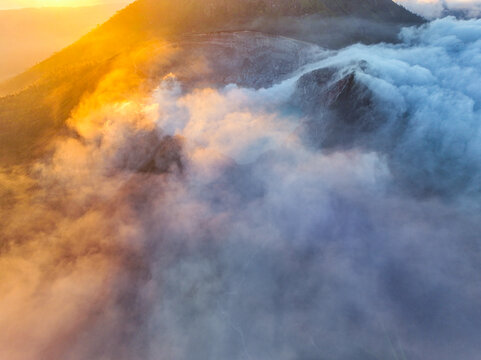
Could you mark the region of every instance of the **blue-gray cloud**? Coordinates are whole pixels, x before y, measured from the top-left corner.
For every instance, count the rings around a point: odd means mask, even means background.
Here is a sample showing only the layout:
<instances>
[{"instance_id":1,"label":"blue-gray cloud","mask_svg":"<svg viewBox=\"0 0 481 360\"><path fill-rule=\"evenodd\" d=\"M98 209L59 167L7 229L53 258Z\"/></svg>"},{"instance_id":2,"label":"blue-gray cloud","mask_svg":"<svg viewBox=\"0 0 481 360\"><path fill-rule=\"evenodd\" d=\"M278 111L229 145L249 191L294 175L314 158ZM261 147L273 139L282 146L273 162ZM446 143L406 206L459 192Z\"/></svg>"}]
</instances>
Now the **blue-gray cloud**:
<instances>
[{"instance_id":1,"label":"blue-gray cloud","mask_svg":"<svg viewBox=\"0 0 481 360\"><path fill-rule=\"evenodd\" d=\"M463 18L478 18L481 14L481 2L477 0L406 0L395 0L397 2L413 12L423 16L429 19L432 19L452 15Z\"/></svg>"}]
</instances>

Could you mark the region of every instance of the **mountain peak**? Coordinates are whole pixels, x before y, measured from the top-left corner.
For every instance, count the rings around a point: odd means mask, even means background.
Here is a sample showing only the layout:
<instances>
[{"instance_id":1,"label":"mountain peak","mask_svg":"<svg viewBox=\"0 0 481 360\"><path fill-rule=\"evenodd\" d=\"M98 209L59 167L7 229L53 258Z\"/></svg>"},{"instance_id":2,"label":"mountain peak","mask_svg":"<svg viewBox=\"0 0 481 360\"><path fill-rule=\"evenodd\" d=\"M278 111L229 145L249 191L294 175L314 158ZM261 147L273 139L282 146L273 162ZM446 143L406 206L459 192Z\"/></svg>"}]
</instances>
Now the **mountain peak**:
<instances>
[{"instance_id":1,"label":"mountain peak","mask_svg":"<svg viewBox=\"0 0 481 360\"><path fill-rule=\"evenodd\" d=\"M337 48L358 42L371 43L395 40L400 26L422 23L422 19L389 0L175 0L138 0L119 12L108 21L68 47L22 74L0 85L0 117L12 126L11 130L3 132L0 141L10 141L9 132L24 133L25 142L15 142L18 153L25 153L24 148L36 143L36 139L46 132L61 128L84 94L94 89L96 85L111 69L116 59L124 59L138 52L154 57L147 49L151 43L176 43L187 35L250 30L311 42L326 47ZM137 71L136 64L127 71ZM18 109L17 103L23 103L22 110ZM2 98L2 94L11 96ZM46 104L46 99L52 102Z\"/></svg>"}]
</instances>

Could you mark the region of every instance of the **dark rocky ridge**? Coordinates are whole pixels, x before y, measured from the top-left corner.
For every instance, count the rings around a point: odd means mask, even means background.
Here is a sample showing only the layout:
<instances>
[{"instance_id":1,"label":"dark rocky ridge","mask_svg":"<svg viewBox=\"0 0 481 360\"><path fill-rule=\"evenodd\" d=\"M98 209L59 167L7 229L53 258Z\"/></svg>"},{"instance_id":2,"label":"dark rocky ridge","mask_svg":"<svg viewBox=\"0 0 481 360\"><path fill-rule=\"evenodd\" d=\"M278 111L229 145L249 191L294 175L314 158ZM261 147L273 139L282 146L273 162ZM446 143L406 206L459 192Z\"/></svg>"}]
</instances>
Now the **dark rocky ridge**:
<instances>
[{"instance_id":1,"label":"dark rocky ridge","mask_svg":"<svg viewBox=\"0 0 481 360\"><path fill-rule=\"evenodd\" d=\"M370 136L384 124L386 118L379 112L374 96L369 88L357 79L356 70L342 70L334 68L321 68L308 73L302 76L297 83L297 88L292 100L294 105L308 115L308 120L303 131L313 144L321 148L330 149L341 147L347 148L362 145L367 146ZM359 64L355 66L362 70L363 64Z\"/></svg>"}]
</instances>

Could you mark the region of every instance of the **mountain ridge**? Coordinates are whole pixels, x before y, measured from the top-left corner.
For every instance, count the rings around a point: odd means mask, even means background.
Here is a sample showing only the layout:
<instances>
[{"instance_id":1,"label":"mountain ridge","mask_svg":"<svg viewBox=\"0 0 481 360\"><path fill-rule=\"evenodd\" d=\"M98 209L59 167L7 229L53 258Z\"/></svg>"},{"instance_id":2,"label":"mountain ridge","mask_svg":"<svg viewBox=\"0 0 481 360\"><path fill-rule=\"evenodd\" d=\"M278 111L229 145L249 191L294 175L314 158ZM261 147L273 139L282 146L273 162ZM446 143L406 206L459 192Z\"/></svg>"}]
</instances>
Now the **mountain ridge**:
<instances>
[{"instance_id":1,"label":"mountain ridge","mask_svg":"<svg viewBox=\"0 0 481 360\"><path fill-rule=\"evenodd\" d=\"M20 75L0 85L0 143L7 144L0 152L0 160L8 158L17 160L37 153L46 134L54 134L62 129L67 119L85 95L93 91L105 76L121 63L123 73L142 73L134 80L124 78L117 83L123 83L125 94L135 90L158 66L151 61L165 42L173 44L187 34L248 30L263 32L273 35L285 35L300 40L315 41L322 38L322 31L330 36L334 32L343 33L349 26L351 30L337 46L344 46L350 43L388 41L394 38L399 26L421 24L422 19L389 0L366 0L361 2L349 0L307 0L303 1L285 0L211 0L202 2L197 0L179 0L175 2L168 0L138 0L120 11L108 21L83 37L78 41ZM339 22L335 19L349 17L364 19L361 24L354 21ZM369 22L383 24L384 28L367 30ZM372 34L386 31L393 32L385 39ZM300 19L292 29L285 24L293 23L293 19ZM323 20L329 23L323 27L316 28ZM160 55L156 61L164 61ZM319 45L324 45L321 39Z\"/></svg>"},{"instance_id":2,"label":"mountain ridge","mask_svg":"<svg viewBox=\"0 0 481 360\"><path fill-rule=\"evenodd\" d=\"M44 73L50 64L57 66L66 65L70 52L93 51L87 48L97 41L113 41L120 28L125 30L122 47L140 41L162 36L172 37L179 34L199 31L206 32L222 30L246 30L245 18L258 18L264 16L304 16L316 14L327 17L356 16L372 20L413 24L422 22L422 18L411 13L403 7L389 0L366 0L359 2L348 0L337 1L333 0L307 0L303 1L289 0L245 0L241 1L223 0L213 0L202 2L194 0L181 0L174 4L170 1L138 0L120 11L108 21L84 36L76 42L36 65L24 73L4 82L0 82L0 96L20 90L33 82L27 77L39 78L37 72ZM162 20L162 13L177 14L166 18L166 26L152 26L157 19ZM104 34L109 31L113 31L115 37L109 37ZM182 7L183 3L186 9L174 11ZM235 16L238 21L231 21ZM111 56L117 55L112 52Z\"/></svg>"}]
</instances>

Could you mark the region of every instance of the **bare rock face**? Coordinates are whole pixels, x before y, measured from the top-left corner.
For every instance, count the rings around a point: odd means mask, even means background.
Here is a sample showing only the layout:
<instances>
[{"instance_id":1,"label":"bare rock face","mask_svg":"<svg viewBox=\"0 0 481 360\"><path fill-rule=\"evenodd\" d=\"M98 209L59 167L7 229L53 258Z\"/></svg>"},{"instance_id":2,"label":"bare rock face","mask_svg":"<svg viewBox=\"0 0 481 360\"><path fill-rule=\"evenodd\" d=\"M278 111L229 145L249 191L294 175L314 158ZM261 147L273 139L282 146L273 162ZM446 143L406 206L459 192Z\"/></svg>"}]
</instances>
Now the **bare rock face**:
<instances>
[{"instance_id":1,"label":"bare rock face","mask_svg":"<svg viewBox=\"0 0 481 360\"><path fill-rule=\"evenodd\" d=\"M179 69L171 69L172 73L181 74L177 76L186 88L204 86L221 86L232 84L242 87L253 88L267 88L291 76L292 72L304 65L313 61L319 57L319 47L312 44L283 37L270 35L247 31L242 32L207 34L186 37L178 43L181 48L188 49L186 53L180 53ZM189 62L185 61L186 56L201 60L204 65L200 71L198 66L188 71ZM194 61L189 63L195 65Z\"/></svg>"},{"instance_id":2,"label":"bare rock face","mask_svg":"<svg viewBox=\"0 0 481 360\"><path fill-rule=\"evenodd\" d=\"M298 81L296 91L292 99L294 105L308 118L303 131L314 145L325 148L351 147L368 144L370 135L382 126L385 121L376 108L374 96L370 89L359 80L355 70L342 71L335 68L321 68L303 75ZM358 69L362 69L363 64L359 64Z\"/></svg>"}]
</instances>

